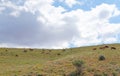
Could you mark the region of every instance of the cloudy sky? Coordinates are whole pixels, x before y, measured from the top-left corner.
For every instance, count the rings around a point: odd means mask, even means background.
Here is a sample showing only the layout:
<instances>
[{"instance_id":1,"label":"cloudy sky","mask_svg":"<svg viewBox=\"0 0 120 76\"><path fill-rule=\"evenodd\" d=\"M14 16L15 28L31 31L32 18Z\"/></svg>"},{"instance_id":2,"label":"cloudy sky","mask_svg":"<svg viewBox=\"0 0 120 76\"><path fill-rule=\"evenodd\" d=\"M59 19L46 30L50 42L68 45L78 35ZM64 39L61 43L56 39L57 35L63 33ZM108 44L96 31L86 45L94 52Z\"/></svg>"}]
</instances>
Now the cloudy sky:
<instances>
[{"instance_id":1,"label":"cloudy sky","mask_svg":"<svg viewBox=\"0 0 120 76\"><path fill-rule=\"evenodd\" d=\"M93 45L103 44L114 43L120 43L120 0L0 0L0 47L23 47L44 48L60 48L75 47Z\"/></svg>"}]
</instances>

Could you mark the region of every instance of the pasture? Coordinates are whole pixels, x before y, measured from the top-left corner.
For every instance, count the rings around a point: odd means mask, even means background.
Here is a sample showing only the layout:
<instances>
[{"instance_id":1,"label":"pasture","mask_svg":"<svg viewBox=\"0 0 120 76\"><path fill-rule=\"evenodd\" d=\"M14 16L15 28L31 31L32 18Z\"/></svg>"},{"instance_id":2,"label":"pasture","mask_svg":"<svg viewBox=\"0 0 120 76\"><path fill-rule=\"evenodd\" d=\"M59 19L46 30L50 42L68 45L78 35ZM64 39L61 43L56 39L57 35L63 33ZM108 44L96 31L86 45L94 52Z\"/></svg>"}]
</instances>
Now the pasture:
<instances>
[{"instance_id":1,"label":"pasture","mask_svg":"<svg viewBox=\"0 0 120 76\"><path fill-rule=\"evenodd\" d=\"M28 49L22 48L24 49L8 48L1 48L0 51L0 76L72 76L72 73L76 71L76 70L72 63L75 60L80 60L84 61L83 76L107 76L105 75L112 76L120 76L120 44L108 44L110 45L105 45L91 46L74 48L64 49ZM102 55L105 57L105 60L101 61L99 60L99 56Z\"/></svg>"}]
</instances>

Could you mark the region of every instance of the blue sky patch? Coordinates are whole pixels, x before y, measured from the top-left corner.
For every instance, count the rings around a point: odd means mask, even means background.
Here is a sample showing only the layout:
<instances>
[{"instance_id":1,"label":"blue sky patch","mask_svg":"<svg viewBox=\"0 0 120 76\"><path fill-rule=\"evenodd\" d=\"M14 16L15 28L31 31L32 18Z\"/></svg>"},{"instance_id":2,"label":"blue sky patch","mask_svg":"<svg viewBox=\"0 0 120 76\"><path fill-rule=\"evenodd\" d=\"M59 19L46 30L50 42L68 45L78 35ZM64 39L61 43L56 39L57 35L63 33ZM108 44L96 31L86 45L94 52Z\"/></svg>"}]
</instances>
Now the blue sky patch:
<instances>
[{"instance_id":1,"label":"blue sky patch","mask_svg":"<svg viewBox=\"0 0 120 76\"><path fill-rule=\"evenodd\" d=\"M120 23L120 15L115 17L110 18L109 22L112 23Z\"/></svg>"},{"instance_id":2,"label":"blue sky patch","mask_svg":"<svg viewBox=\"0 0 120 76\"><path fill-rule=\"evenodd\" d=\"M81 10L88 11L92 9L90 8L94 8L98 5L103 4L101 3L112 4L116 4L116 5L120 10L120 3L119 5L120 1L118 0L76 0L82 3L84 4L79 5L81 4L76 4L71 7L69 7L65 2L61 2L58 0L54 0L56 1L52 4L57 7L60 6L64 7L66 10L70 11L78 9L83 9Z\"/></svg>"}]
</instances>

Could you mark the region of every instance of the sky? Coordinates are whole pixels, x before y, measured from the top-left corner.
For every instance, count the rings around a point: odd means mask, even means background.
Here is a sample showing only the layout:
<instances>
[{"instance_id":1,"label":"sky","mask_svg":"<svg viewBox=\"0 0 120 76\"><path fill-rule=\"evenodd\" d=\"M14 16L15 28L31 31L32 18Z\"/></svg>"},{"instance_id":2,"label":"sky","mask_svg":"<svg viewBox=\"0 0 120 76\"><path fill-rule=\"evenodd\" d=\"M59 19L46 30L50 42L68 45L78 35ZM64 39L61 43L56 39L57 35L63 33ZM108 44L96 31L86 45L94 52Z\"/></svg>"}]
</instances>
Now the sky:
<instances>
[{"instance_id":1,"label":"sky","mask_svg":"<svg viewBox=\"0 0 120 76\"><path fill-rule=\"evenodd\" d=\"M56 48L54 49L61 48L67 48L74 47L87 46L103 44L120 43L120 0L0 0L0 47L4 47L25 48Z\"/></svg>"}]
</instances>

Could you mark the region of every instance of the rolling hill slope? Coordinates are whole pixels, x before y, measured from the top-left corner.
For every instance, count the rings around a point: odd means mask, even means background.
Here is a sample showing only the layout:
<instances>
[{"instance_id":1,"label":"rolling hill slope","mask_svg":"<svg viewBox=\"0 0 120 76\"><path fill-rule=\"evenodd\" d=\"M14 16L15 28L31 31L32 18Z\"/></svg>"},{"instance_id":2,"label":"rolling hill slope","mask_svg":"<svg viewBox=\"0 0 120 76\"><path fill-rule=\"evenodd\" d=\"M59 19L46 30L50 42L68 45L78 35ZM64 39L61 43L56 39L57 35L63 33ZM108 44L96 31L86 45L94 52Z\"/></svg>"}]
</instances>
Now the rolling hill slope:
<instances>
[{"instance_id":1,"label":"rolling hill slope","mask_svg":"<svg viewBox=\"0 0 120 76\"><path fill-rule=\"evenodd\" d=\"M82 71L84 75L83 76L120 76L120 44L111 44L107 45L103 45L93 46L74 48L66 49L29 49L24 49L6 48L1 48L0 51L0 76L73 76L72 73L76 70L75 66L73 66L72 62L74 62L76 60L80 60L84 61L84 66L83 71ZM101 61L99 60L99 56L102 55L105 57L105 60Z\"/></svg>"}]
</instances>

